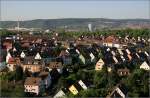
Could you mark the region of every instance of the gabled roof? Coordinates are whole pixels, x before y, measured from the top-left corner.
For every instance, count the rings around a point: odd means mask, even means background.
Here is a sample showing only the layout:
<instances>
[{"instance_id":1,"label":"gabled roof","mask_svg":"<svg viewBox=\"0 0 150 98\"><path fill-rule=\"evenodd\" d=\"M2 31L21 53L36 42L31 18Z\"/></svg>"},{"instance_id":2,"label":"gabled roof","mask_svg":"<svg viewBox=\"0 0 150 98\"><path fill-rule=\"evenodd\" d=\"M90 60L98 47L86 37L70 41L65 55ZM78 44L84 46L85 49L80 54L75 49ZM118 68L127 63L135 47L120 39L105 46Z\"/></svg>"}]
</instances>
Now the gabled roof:
<instances>
[{"instance_id":1,"label":"gabled roof","mask_svg":"<svg viewBox=\"0 0 150 98\"><path fill-rule=\"evenodd\" d=\"M86 84L81 80L79 80L78 83L85 91L87 88Z\"/></svg>"},{"instance_id":2,"label":"gabled roof","mask_svg":"<svg viewBox=\"0 0 150 98\"><path fill-rule=\"evenodd\" d=\"M102 67L105 63L104 60L100 58L97 62L96 65L100 63L102 64Z\"/></svg>"},{"instance_id":3,"label":"gabled roof","mask_svg":"<svg viewBox=\"0 0 150 98\"><path fill-rule=\"evenodd\" d=\"M24 85L31 85L36 86L40 85L41 78L37 77L27 77L25 81Z\"/></svg>"},{"instance_id":4,"label":"gabled roof","mask_svg":"<svg viewBox=\"0 0 150 98\"><path fill-rule=\"evenodd\" d=\"M63 64L62 66L62 62L59 62L53 61L49 63L48 67L53 68L62 68Z\"/></svg>"},{"instance_id":5,"label":"gabled roof","mask_svg":"<svg viewBox=\"0 0 150 98\"><path fill-rule=\"evenodd\" d=\"M61 50L60 54L58 55L61 57L68 56L71 55L67 52L66 51L66 50Z\"/></svg>"},{"instance_id":6,"label":"gabled roof","mask_svg":"<svg viewBox=\"0 0 150 98\"><path fill-rule=\"evenodd\" d=\"M146 66L150 67L148 63L145 61L141 64L140 69L142 66Z\"/></svg>"},{"instance_id":7,"label":"gabled roof","mask_svg":"<svg viewBox=\"0 0 150 98\"><path fill-rule=\"evenodd\" d=\"M38 60L42 59L40 54L38 53L37 53L34 59Z\"/></svg>"},{"instance_id":8,"label":"gabled roof","mask_svg":"<svg viewBox=\"0 0 150 98\"><path fill-rule=\"evenodd\" d=\"M8 60L8 64L15 64L16 63L14 58L12 57L11 56Z\"/></svg>"},{"instance_id":9,"label":"gabled roof","mask_svg":"<svg viewBox=\"0 0 150 98\"><path fill-rule=\"evenodd\" d=\"M72 55L74 54L77 55L79 54L76 52L76 49L72 48L74 49L68 49L68 52Z\"/></svg>"},{"instance_id":10,"label":"gabled roof","mask_svg":"<svg viewBox=\"0 0 150 98\"><path fill-rule=\"evenodd\" d=\"M82 56L83 54L83 57L87 59L91 59L89 51L88 52L87 48L78 48L79 51Z\"/></svg>"},{"instance_id":11,"label":"gabled roof","mask_svg":"<svg viewBox=\"0 0 150 98\"><path fill-rule=\"evenodd\" d=\"M93 53L94 56L98 57L98 52L95 48L91 47L93 48L88 48L88 51L92 53Z\"/></svg>"},{"instance_id":12,"label":"gabled roof","mask_svg":"<svg viewBox=\"0 0 150 98\"><path fill-rule=\"evenodd\" d=\"M44 60L43 59L39 60L34 59L34 57L32 56L26 56L28 57L24 58L23 63L24 65L28 64L27 65L29 64L34 65L43 65L44 64Z\"/></svg>"},{"instance_id":13,"label":"gabled roof","mask_svg":"<svg viewBox=\"0 0 150 98\"><path fill-rule=\"evenodd\" d=\"M118 37L117 39L115 36L107 36L109 37L105 38L104 42L109 43L119 43Z\"/></svg>"},{"instance_id":14,"label":"gabled roof","mask_svg":"<svg viewBox=\"0 0 150 98\"><path fill-rule=\"evenodd\" d=\"M106 98L119 97L125 98L125 97L127 93L127 91L126 87L122 84L117 84L109 95L106 96Z\"/></svg>"},{"instance_id":15,"label":"gabled roof","mask_svg":"<svg viewBox=\"0 0 150 98\"><path fill-rule=\"evenodd\" d=\"M25 56L26 56L24 52L22 51L20 55L21 58L25 58Z\"/></svg>"}]
</instances>

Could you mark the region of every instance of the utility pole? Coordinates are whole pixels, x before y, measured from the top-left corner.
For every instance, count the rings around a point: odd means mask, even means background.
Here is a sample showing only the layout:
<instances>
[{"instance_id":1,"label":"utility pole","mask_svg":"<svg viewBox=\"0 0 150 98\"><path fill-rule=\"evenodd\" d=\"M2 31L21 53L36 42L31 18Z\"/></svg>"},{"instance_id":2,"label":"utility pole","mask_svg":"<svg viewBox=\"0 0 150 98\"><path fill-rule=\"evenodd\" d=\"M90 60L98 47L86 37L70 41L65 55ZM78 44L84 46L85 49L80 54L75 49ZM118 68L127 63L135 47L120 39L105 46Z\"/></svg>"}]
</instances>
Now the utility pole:
<instances>
[{"instance_id":1,"label":"utility pole","mask_svg":"<svg viewBox=\"0 0 150 98\"><path fill-rule=\"evenodd\" d=\"M17 23L17 29L19 33L19 28L20 24L19 23L19 19Z\"/></svg>"}]
</instances>

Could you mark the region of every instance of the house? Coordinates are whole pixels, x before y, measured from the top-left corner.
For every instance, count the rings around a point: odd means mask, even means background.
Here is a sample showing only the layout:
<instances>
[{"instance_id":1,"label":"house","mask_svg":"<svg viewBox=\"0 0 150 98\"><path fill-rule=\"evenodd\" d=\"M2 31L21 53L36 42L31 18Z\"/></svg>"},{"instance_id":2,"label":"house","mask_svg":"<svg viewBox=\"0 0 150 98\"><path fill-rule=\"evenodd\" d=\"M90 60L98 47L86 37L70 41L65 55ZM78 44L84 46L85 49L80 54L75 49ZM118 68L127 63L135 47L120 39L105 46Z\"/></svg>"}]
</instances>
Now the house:
<instances>
[{"instance_id":1,"label":"house","mask_svg":"<svg viewBox=\"0 0 150 98\"><path fill-rule=\"evenodd\" d=\"M70 49L69 47L66 51L73 57L78 57L79 53L78 49L72 48Z\"/></svg>"},{"instance_id":2,"label":"house","mask_svg":"<svg viewBox=\"0 0 150 98\"><path fill-rule=\"evenodd\" d=\"M10 52L7 52L6 59L6 63L8 63L9 59L13 57L11 56Z\"/></svg>"},{"instance_id":3,"label":"house","mask_svg":"<svg viewBox=\"0 0 150 98\"><path fill-rule=\"evenodd\" d=\"M65 65L71 65L72 63L72 57L71 56L67 50L62 50L59 56L61 58L62 58L64 66Z\"/></svg>"},{"instance_id":4,"label":"house","mask_svg":"<svg viewBox=\"0 0 150 98\"><path fill-rule=\"evenodd\" d=\"M52 98L60 98L65 97L66 94L65 93L62 89Z\"/></svg>"},{"instance_id":5,"label":"house","mask_svg":"<svg viewBox=\"0 0 150 98\"><path fill-rule=\"evenodd\" d=\"M119 54L122 55L123 55L123 53L121 49L118 49Z\"/></svg>"},{"instance_id":6,"label":"house","mask_svg":"<svg viewBox=\"0 0 150 98\"><path fill-rule=\"evenodd\" d=\"M47 89L51 84L51 77L49 72L41 72L40 71L39 76L44 82L44 87Z\"/></svg>"},{"instance_id":7,"label":"house","mask_svg":"<svg viewBox=\"0 0 150 98\"><path fill-rule=\"evenodd\" d=\"M149 70L150 70L150 67L146 61L145 61L140 65L140 69Z\"/></svg>"},{"instance_id":8,"label":"house","mask_svg":"<svg viewBox=\"0 0 150 98\"><path fill-rule=\"evenodd\" d=\"M101 54L101 50L100 47L96 44L95 44L91 45L91 47L89 49L89 51L93 54L95 58L98 58L99 54L100 52Z\"/></svg>"},{"instance_id":9,"label":"house","mask_svg":"<svg viewBox=\"0 0 150 98\"><path fill-rule=\"evenodd\" d=\"M110 48L107 48L107 51L110 51Z\"/></svg>"},{"instance_id":10,"label":"house","mask_svg":"<svg viewBox=\"0 0 150 98\"><path fill-rule=\"evenodd\" d=\"M97 59L100 51L99 50L97 51L94 47L91 47L87 49L89 53L89 56L91 57L91 62L96 62ZM99 52L98 52L99 51Z\"/></svg>"},{"instance_id":11,"label":"house","mask_svg":"<svg viewBox=\"0 0 150 98\"><path fill-rule=\"evenodd\" d=\"M44 61L42 60L35 60L34 57L26 57L23 62L22 65L23 71L27 70L33 73L42 71L42 70L45 65Z\"/></svg>"},{"instance_id":12,"label":"house","mask_svg":"<svg viewBox=\"0 0 150 98\"><path fill-rule=\"evenodd\" d=\"M140 57L137 52L136 55L139 59Z\"/></svg>"},{"instance_id":13,"label":"house","mask_svg":"<svg viewBox=\"0 0 150 98\"><path fill-rule=\"evenodd\" d=\"M14 52L18 51L17 50L14 46L13 51Z\"/></svg>"},{"instance_id":14,"label":"house","mask_svg":"<svg viewBox=\"0 0 150 98\"><path fill-rule=\"evenodd\" d=\"M144 52L147 57L149 56L148 52L146 51Z\"/></svg>"},{"instance_id":15,"label":"house","mask_svg":"<svg viewBox=\"0 0 150 98\"><path fill-rule=\"evenodd\" d=\"M113 36L108 36L108 37L104 39L103 44L104 46L111 47L122 48L122 46L119 41L119 39Z\"/></svg>"},{"instance_id":16,"label":"house","mask_svg":"<svg viewBox=\"0 0 150 98\"><path fill-rule=\"evenodd\" d=\"M119 76L126 76L130 74L130 70L126 68L122 69L118 69L117 72Z\"/></svg>"},{"instance_id":17,"label":"house","mask_svg":"<svg viewBox=\"0 0 150 98\"><path fill-rule=\"evenodd\" d=\"M90 56L85 54L84 56L84 54L80 54L79 57L79 58L81 62L81 63L85 65L90 63L91 61L91 57Z\"/></svg>"},{"instance_id":18,"label":"house","mask_svg":"<svg viewBox=\"0 0 150 98\"><path fill-rule=\"evenodd\" d=\"M82 64L86 65L91 63L92 59L89 52L88 53L87 49L83 48L78 49L80 50L76 50L79 55L79 60L80 60Z\"/></svg>"},{"instance_id":19,"label":"house","mask_svg":"<svg viewBox=\"0 0 150 98\"><path fill-rule=\"evenodd\" d=\"M20 59L19 58L15 58L11 57L12 58L9 58L7 65L7 66L10 71L14 71L16 68L16 66L20 66L21 64Z\"/></svg>"},{"instance_id":20,"label":"house","mask_svg":"<svg viewBox=\"0 0 150 98\"><path fill-rule=\"evenodd\" d=\"M116 55L114 51L111 51L112 55L115 56Z\"/></svg>"},{"instance_id":21,"label":"house","mask_svg":"<svg viewBox=\"0 0 150 98\"><path fill-rule=\"evenodd\" d=\"M42 92L44 91L44 84L41 78L37 77L27 77L25 80L24 87L24 89L25 87L24 92L32 93L36 93L34 94L38 95Z\"/></svg>"},{"instance_id":22,"label":"house","mask_svg":"<svg viewBox=\"0 0 150 98\"><path fill-rule=\"evenodd\" d=\"M124 85L118 84L117 84L109 95L106 96L106 98L121 98L119 97L124 98L125 98L127 94L127 91Z\"/></svg>"},{"instance_id":23,"label":"house","mask_svg":"<svg viewBox=\"0 0 150 98\"><path fill-rule=\"evenodd\" d=\"M104 62L102 59L98 59L100 60L96 63L95 70L102 70L103 67L105 63Z\"/></svg>"},{"instance_id":24,"label":"house","mask_svg":"<svg viewBox=\"0 0 150 98\"><path fill-rule=\"evenodd\" d=\"M126 55L128 56L130 62L132 59L132 58L130 54Z\"/></svg>"},{"instance_id":25,"label":"house","mask_svg":"<svg viewBox=\"0 0 150 98\"><path fill-rule=\"evenodd\" d=\"M71 65L72 63L72 57L69 55L67 56L62 57L63 63L65 65Z\"/></svg>"},{"instance_id":26,"label":"house","mask_svg":"<svg viewBox=\"0 0 150 98\"><path fill-rule=\"evenodd\" d=\"M34 59L39 60L41 60L42 59L39 53L37 53Z\"/></svg>"},{"instance_id":27,"label":"house","mask_svg":"<svg viewBox=\"0 0 150 98\"><path fill-rule=\"evenodd\" d=\"M120 56L123 62L125 62L126 59L125 59L123 55Z\"/></svg>"},{"instance_id":28,"label":"house","mask_svg":"<svg viewBox=\"0 0 150 98\"><path fill-rule=\"evenodd\" d=\"M87 88L87 87L83 81L81 80L79 80L78 83L85 91Z\"/></svg>"},{"instance_id":29,"label":"house","mask_svg":"<svg viewBox=\"0 0 150 98\"><path fill-rule=\"evenodd\" d=\"M7 39L2 42L4 44L2 44L4 48L4 49L9 50L13 48L13 41L11 39Z\"/></svg>"},{"instance_id":30,"label":"house","mask_svg":"<svg viewBox=\"0 0 150 98\"><path fill-rule=\"evenodd\" d=\"M107 66L107 71L110 72L112 71L112 66Z\"/></svg>"},{"instance_id":31,"label":"house","mask_svg":"<svg viewBox=\"0 0 150 98\"><path fill-rule=\"evenodd\" d=\"M95 62L96 60L96 59L95 55L91 52L90 51L91 62Z\"/></svg>"},{"instance_id":32,"label":"house","mask_svg":"<svg viewBox=\"0 0 150 98\"><path fill-rule=\"evenodd\" d=\"M6 63L7 62L1 61L0 64L0 72L7 68Z\"/></svg>"},{"instance_id":33,"label":"house","mask_svg":"<svg viewBox=\"0 0 150 98\"><path fill-rule=\"evenodd\" d=\"M69 87L69 90L72 94L77 95L78 94L80 90L87 90L87 86L85 84L82 80L79 80L79 81L75 83Z\"/></svg>"},{"instance_id":34,"label":"house","mask_svg":"<svg viewBox=\"0 0 150 98\"><path fill-rule=\"evenodd\" d=\"M56 49L51 47L45 47L46 49L42 52L40 54L41 58L44 59L46 64L47 64L52 61L56 59L59 55L60 54L58 50L57 52Z\"/></svg>"},{"instance_id":35,"label":"house","mask_svg":"<svg viewBox=\"0 0 150 98\"><path fill-rule=\"evenodd\" d=\"M130 50L128 49L126 49L127 54L131 54Z\"/></svg>"},{"instance_id":36,"label":"house","mask_svg":"<svg viewBox=\"0 0 150 98\"><path fill-rule=\"evenodd\" d=\"M21 58L25 58L26 56L24 52L22 51L20 55Z\"/></svg>"},{"instance_id":37,"label":"house","mask_svg":"<svg viewBox=\"0 0 150 98\"><path fill-rule=\"evenodd\" d=\"M72 94L77 95L79 93L77 89L74 85L71 85L69 88L69 90Z\"/></svg>"},{"instance_id":38,"label":"house","mask_svg":"<svg viewBox=\"0 0 150 98\"><path fill-rule=\"evenodd\" d=\"M48 68L50 72L52 69L58 69L56 70L60 73L62 73L63 69L63 67L62 62L53 61L51 62L46 66L47 70Z\"/></svg>"},{"instance_id":39,"label":"house","mask_svg":"<svg viewBox=\"0 0 150 98\"><path fill-rule=\"evenodd\" d=\"M115 64L119 63L118 62L118 60L114 55L113 57L114 62L115 60Z\"/></svg>"}]
</instances>

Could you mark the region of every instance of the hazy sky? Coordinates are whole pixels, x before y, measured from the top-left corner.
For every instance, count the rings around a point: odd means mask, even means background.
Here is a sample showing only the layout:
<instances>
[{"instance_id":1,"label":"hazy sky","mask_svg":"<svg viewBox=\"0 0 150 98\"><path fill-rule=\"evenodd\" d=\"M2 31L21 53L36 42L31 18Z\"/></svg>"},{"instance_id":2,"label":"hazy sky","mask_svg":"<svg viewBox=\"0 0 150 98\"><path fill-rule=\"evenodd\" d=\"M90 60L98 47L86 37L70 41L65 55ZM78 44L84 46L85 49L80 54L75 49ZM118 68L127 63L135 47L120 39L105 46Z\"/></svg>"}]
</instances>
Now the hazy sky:
<instances>
[{"instance_id":1,"label":"hazy sky","mask_svg":"<svg viewBox=\"0 0 150 98\"><path fill-rule=\"evenodd\" d=\"M109 18L118 19L137 18L144 18L148 19L150 14L149 13L150 5L149 0L105 0L107 1L101 0L96 0L92 1L88 0L80 0L82 1L76 0L78 1L72 0L73 1L65 0L67 1L61 0L55 0L57 1L51 0L30 0L26 0L22 1L16 0L10 1L12 0L1 0L1 19L4 20L22 20L41 19L45 19L64 18Z\"/></svg>"}]
</instances>

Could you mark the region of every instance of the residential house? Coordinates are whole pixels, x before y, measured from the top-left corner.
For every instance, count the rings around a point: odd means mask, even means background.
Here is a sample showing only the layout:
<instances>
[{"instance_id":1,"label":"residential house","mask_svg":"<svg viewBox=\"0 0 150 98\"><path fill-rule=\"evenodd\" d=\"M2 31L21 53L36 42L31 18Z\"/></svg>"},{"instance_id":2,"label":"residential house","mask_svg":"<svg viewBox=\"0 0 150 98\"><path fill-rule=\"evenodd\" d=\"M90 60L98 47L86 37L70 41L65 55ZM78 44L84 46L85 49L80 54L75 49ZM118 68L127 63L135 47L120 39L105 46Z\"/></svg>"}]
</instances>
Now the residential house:
<instances>
[{"instance_id":1,"label":"residential house","mask_svg":"<svg viewBox=\"0 0 150 98\"><path fill-rule=\"evenodd\" d=\"M26 56L24 52L22 51L20 55L21 58L25 58Z\"/></svg>"},{"instance_id":2,"label":"residential house","mask_svg":"<svg viewBox=\"0 0 150 98\"><path fill-rule=\"evenodd\" d=\"M64 65L71 65L72 63L72 58L67 50L62 50L59 56L62 60Z\"/></svg>"},{"instance_id":3,"label":"residential house","mask_svg":"<svg viewBox=\"0 0 150 98\"><path fill-rule=\"evenodd\" d=\"M106 38L105 39L103 42L103 45L106 46L111 47L122 48L122 46L119 41L119 39L113 36L109 36Z\"/></svg>"},{"instance_id":4,"label":"residential house","mask_svg":"<svg viewBox=\"0 0 150 98\"><path fill-rule=\"evenodd\" d=\"M45 65L44 61L42 60L35 60L34 57L26 57L23 62L23 64L22 62L23 71L27 70L33 73L42 71L42 70Z\"/></svg>"},{"instance_id":5,"label":"residential house","mask_svg":"<svg viewBox=\"0 0 150 98\"><path fill-rule=\"evenodd\" d=\"M78 55L79 53L79 58L82 64L86 65L91 63L92 59L89 52L88 53L87 49L83 48L79 48L81 49L77 50Z\"/></svg>"},{"instance_id":6,"label":"residential house","mask_svg":"<svg viewBox=\"0 0 150 98\"><path fill-rule=\"evenodd\" d=\"M2 44L5 50L6 49L7 51L13 48L13 43L11 39L7 39L2 41L3 44Z\"/></svg>"},{"instance_id":7,"label":"residential house","mask_svg":"<svg viewBox=\"0 0 150 98\"><path fill-rule=\"evenodd\" d=\"M123 55L120 56L123 62L125 62L126 59L125 59Z\"/></svg>"},{"instance_id":8,"label":"residential house","mask_svg":"<svg viewBox=\"0 0 150 98\"><path fill-rule=\"evenodd\" d=\"M116 85L110 94L105 97L108 98L117 98L122 97L120 98L125 98L127 94L127 90L126 90L125 86L121 85L122 84L117 84L117 87Z\"/></svg>"},{"instance_id":9,"label":"residential house","mask_svg":"<svg viewBox=\"0 0 150 98\"><path fill-rule=\"evenodd\" d=\"M52 98L60 98L65 97L66 94L65 93L61 88L60 92L59 90L57 94L54 94L56 95Z\"/></svg>"},{"instance_id":10,"label":"residential house","mask_svg":"<svg viewBox=\"0 0 150 98\"><path fill-rule=\"evenodd\" d=\"M147 57L149 56L148 52L146 51L144 52Z\"/></svg>"},{"instance_id":11,"label":"residential house","mask_svg":"<svg viewBox=\"0 0 150 98\"><path fill-rule=\"evenodd\" d=\"M69 49L65 50L70 53L69 54L73 57L78 57L79 53L78 49L72 48L74 49Z\"/></svg>"},{"instance_id":12,"label":"residential house","mask_svg":"<svg viewBox=\"0 0 150 98\"><path fill-rule=\"evenodd\" d=\"M73 94L76 95L80 92L79 91L83 89L84 90L79 83L75 82L77 83L75 83L69 87L69 91Z\"/></svg>"},{"instance_id":13,"label":"residential house","mask_svg":"<svg viewBox=\"0 0 150 98\"><path fill-rule=\"evenodd\" d=\"M107 66L107 71L110 72L112 71L112 66Z\"/></svg>"},{"instance_id":14,"label":"residential house","mask_svg":"<svg viewBox=\"0 0 150 98\"><path fill-rule=\"evenodd\" d=\"M140 57L137 52L136 55L139 59Z\"/></svg>"},{"instance_id":15,"label":"residential house","mask_svg":"<svg viewBox=\"0 0 150 98\"><path fill-rule=\"evenodd\" d=\"M140 69L148 70L149 72L150 68L149 64L145 61L140 65Z\"/></svg>"},{"instance_id":16,"label":"residential house","mask_svg":"<svg viewBox=\"0 0 150 98\"><path fill-rule=\"evenodd\" d=\"M41 78L37 77L27 77L24 84L24 88L25 88L24 92L32 93L36 93L34 94L38 95L42 92L44 91L44 84Z\"/></svg>"},{"instance_id":17,"label":"residential house","mask_svg":"<svg viewBox=\"0 0 150 98\"><path fill-rule=\"evenodd\" d=\"M44 82L44 85L46 89L51 85L51 77L49 72L41 72L40 71L39 76Z\"/></svg>"},{"instance_id":18,"label":"residential house","mask_svg":"<svg viewBox=\"0 0 150 98\"><path fill-rule=\"evenodd\" d=\"M72 94L77 95L78 94L80 90L87 90L87 86L85 84L82 80L79 80L79 81L75 83L69 87L69 90Z\"/></svg>"},{"instance_id":19,"label":"residential house","mask_svg":"<svg viewBox=\"0 0 150 98\"><path fill-rule=\"evenodd\" d=\"M45 51L41 53L41 56L44 60L45 58L45 63L48 64L49 64L49 62L56 60L59 56L61 51L57 51L59 50L52 47L46 47L46 50Z\"/></svg>"},{"instance_id":20,"label":"residential house","mask_svg":"<svg viewBox=\"0 0 150 98\"><path fill-rule=\"evenodd\" d=\"M0 72L7 68L6 63L7 62L1 61L0 62Z\"/></svg>"},{"instance_id":21,"label":"residential house","mask_svg":"<svg viewBox=\"0 0 150 98\"><path fill-rule=\"evenodd\" d=\"M130 74L130 70L126 68L122 69L118 69L117 72L119 76L128 76Z\"/></svg>"},{"instance_id":22,"label":"residential house","mask_svg":"<svg viewBox=\"0 0 150 98\"><path fill-rule=\"evenodd\" d=\"M7 52L6 59L6 63L8 63L9 59L13 57L11 56L10 52Z\"/></svg>"},{"instance_id":23,"label":"residential house","mask_svg":"<svg viewBox=\"0 0 150 98\"><path fill-rule=\"evenodd\" d=\"M11 57L13 58L9 58L7 65L7 66L10 71L14 71L16 68L16 66L20 66L21 64L20 59L18 58Z\"/></svg>"},{"instance_id":24,"label":"residential house","mask_svg":"<svg viewBox=\"0 0 150 98\"><path fill-rule=\"evenodd\" d=\"M41 60L42 59L39 53L37 53L34 59L37 60Z\"/></svg>"},{"instance_id":25,"label":"residential house","mask_svg":"<svg viewBox=\"0 0 150 98\"><path fill-rule=\"evenodd\" d=\"M131 54L130 50L128 49L126 49L127 54Z\"/></svg>"},{"instance_id":26,"label":"residential house","mask_svg":"<svg viewBox=\"0 0 150 98\"><path fill-rule=\"evenodd\" d=\"M47 70L48 68L50 72L52 69L57 69L58 72L61 73L63 72L63 67L62 62L53 61L51 62L46 66Z\"/></svg>"},{"instance_id":27,"label":"residential house","mask_svg":"<svg viewBox=\"0 0 150 98\"><path fill-rule=\"evenodd\" d=\"M126 55L128 56L130 62L132 59L132 58L130 54Z\"/></svg>"},{"instance_id":28,"label":"residential house","mask_svg":"<svg viewBox=\"0 0 150 98\"><path fill-rule=\"evenodd\" d=\"M117 54L113 51L111 51L112 55L115 56Z\"/></svg>"},{"instance_id":29,"label":"residential house","mask_svg":"<svg viewBox=\"0 0 150 98\"><path fill-rule=\"evenodd\" d=\"M91 52L90 51L91 62L95 62L96 60L96 59L95 55Z\"/></svg>"},{"instance_id":30,"label":"residential house","mask_svg":"<svg viewBox=\"0 0 150 98\"><path fill-rule=\"evenodd\" d=\"M77 95L79 92L75 86L73 85L72 84L69 88L70 92L75 95Z\"/></svg>"},{"instance_id":31,"label":"residential house","mask_svg":"<svg viewBox=\"0 0 150 98\"><path fill-rule=\"evenodd\" d=\"M119 54L122 55L123 55L123 53L121 49L118 49Z\"/></svg>"},{"instance_id":32,"label":"residential house","mask_svg":"<svg viewBox=\"0 0 150 98\"><path fill-rule=\"evenodd\" d=\"M87 86L85 84L82 80L79 80L78 83L84 90L87 90Z\"/></svg>"},{"instance_id":33,"label":"residential house","mask_svg":"<svg viewBox=\"0 0 150 98\"><path fill-rule=\"evenodd\" d=\"M95 70L102 70L103 67L105 63L104 62L102 59L98 59L100 60L96 63Z\"/></svg>"},{"instance_id":34,"label":"residential house","mask_svg":"<svg viewBox=\"0 0 150 98\"><path fill-rule=\"evenodd\" d=\"M115 64L119 63L118 62L118 60L114 55L113 57L114 62L115 60Z\"/></svg>"}]
</instances>

